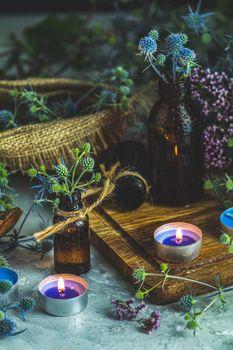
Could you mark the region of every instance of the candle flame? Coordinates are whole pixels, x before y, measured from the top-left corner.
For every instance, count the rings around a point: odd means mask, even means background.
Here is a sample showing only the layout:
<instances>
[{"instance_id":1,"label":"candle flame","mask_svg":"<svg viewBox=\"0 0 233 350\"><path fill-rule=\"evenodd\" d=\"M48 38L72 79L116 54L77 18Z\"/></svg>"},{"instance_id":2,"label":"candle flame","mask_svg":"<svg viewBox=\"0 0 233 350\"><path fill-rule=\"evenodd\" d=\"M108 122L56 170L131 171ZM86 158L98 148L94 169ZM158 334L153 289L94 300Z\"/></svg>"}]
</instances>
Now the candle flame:
<instances>
[{"instance_id":1,"label":"candle flame","mask_svg":"<svg viewBox=\"0 0 233 350\"><path fill-rule=\"evenodd\" d=\"M62 293L60 294L64 293L65 289L65 285L64 280L62 277L59 277L58 282L58 289L59 293Z\"/></svg>"},{"instance_id":2,"label":"candle flame","mask_svg":"<svg viewBox=\"0 0 233 350\"><path fill-rule=\"evenodd\" d=\"M177 243L178 243L182 242L183 236L181 228L177 228L176 233L176 239Z\"/></svg>"},{"instance_id":3,"label":"candle flame","mask_svg":"<svg viewBox=\"0 0 233 350\"><path fill-rule=\"evenodd\" d=\"M174 149L175 156L178 156L178 146L176 145L175 144Z\"/></svg>"}]
</instances>

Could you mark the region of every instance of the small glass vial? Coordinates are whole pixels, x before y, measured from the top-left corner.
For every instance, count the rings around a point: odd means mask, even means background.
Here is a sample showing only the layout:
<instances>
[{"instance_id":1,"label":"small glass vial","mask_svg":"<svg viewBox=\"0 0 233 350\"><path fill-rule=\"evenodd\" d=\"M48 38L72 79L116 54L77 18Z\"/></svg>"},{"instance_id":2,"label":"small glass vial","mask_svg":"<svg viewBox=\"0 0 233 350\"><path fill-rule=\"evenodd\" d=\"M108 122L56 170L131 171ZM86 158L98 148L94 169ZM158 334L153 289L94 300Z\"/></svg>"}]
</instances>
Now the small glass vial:
<instances>
[{"instance_id":1,"label":"small glass vial","mask_svg":"<svg viewBox=\"0 0 233 350\"><path fill-rule=\"evenodd\" d=\"M80 219L69 225L61 232L54 235L54 259L55 271L58 273L69 273L79 275L88 272L90 269L90 239L89 220L87 215L84 219ZM65 195L61 195L60 200L59 209L65 212L70 212L79 210L82 208L82 204L80 192L76 192L71 196ZM60 214L55 214L53 222L54 224L65 220L68 218L59 213Z\"/></svg>"}]
</instances>

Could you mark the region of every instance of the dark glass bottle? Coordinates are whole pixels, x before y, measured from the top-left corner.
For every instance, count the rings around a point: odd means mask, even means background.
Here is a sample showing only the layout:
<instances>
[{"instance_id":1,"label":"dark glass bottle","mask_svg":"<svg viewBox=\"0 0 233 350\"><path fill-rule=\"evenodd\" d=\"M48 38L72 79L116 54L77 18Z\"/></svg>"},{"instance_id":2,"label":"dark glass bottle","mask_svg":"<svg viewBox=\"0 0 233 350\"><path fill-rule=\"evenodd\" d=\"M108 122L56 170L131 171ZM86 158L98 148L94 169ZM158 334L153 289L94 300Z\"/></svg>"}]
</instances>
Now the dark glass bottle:
<instances>
[{"instance_id":1,"label":"dark glass bottle","mask_svg":"<svg viewBox=\"0 0 233 350\"><path fill-rule=\"evenodd\" d=\"M90 245L89 222L88 215L83 219L77 220L72 224L68 226L60 233L54 235L54 259L55 271L59 273L69 273L78 275L84 273L88 272L90 269ZM79 192L75 192L71 197L67 195L61 195L59 209L63 211L69 212L81 209L82 205L81 196ZM61 215L55 214L53 222L57 223L68 218Z\"/></svg>"},{"instance_id":2,"label":"dark glass bottle","mask_svg":"<svg viewBox=\"0 0 233 350\"><path fill-rule=\"evenodd\" d=\"M202 196L203 192L203 153L202 130L202 124L199 112L191 98L189 84L180 81L175 84L173 82L165 83L160 83L159 90L159 99L152 108L149 118L148 133L149 171L149 176L152 187L152 196L155 202L162 205L175 206L180 206L187 205L199 200Z\"/></svg>"},{"instance_id":3,"label":"dark glass bottle","mask_svg":"<svg viewBox=\"0 0 233 350\"><path fill-rule=\"evenodd\" d=\"M120 207L124 210L130 211L139 208L147 198L147 187L141 176L144 178L146 177L147 162L147 152L145 147L141 143L134 141L129 140L121 143L111 148L104 153L101 158L100 163L103 163L109 168L117 162L119 161L121 165L121 169L126 170L132 172L137 172L140 176L134 175L125 175L117 178L116 183L116 187L114 193L114 198Z\"/></svg>"}]
</instances>

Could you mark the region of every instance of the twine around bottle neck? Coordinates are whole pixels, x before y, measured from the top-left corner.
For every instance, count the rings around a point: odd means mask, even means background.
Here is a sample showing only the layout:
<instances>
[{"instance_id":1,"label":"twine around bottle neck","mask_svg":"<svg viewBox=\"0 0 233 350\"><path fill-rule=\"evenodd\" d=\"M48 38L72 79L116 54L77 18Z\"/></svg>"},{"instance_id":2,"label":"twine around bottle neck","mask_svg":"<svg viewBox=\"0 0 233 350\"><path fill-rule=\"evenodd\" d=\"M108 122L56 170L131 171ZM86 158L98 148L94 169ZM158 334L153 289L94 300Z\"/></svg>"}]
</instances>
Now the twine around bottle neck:
<instances>
[{"instance_id":1,"label":"twine around bottle neck","mask_svg":"<svg viewBox=\"0 0 233 350\"><path fill-rule=\"evenodd\" d=\"M57 214L63 216L66 220L62 221L47 228L33 235L36 240L39 241L43 240L52 234L57 234L63 230L69 225L75 222L75 221L83 219L97 207L109 196L112 194L115 188L117 180L124 176L135 176L142 180L145 185L147 192L149 192L149 187L146 181L146 179L136 172L127 170L119 171L120 163L118 162L113 166L107 172L104 165L100 165L100 168L105 179L103 187L96 188L92 191L93 190L87 191L85 198L94 194L98 194L97 199L91 204L80 209L72 211L64 211L60 209L57 209Z\"/></svg>"}]
</instances>

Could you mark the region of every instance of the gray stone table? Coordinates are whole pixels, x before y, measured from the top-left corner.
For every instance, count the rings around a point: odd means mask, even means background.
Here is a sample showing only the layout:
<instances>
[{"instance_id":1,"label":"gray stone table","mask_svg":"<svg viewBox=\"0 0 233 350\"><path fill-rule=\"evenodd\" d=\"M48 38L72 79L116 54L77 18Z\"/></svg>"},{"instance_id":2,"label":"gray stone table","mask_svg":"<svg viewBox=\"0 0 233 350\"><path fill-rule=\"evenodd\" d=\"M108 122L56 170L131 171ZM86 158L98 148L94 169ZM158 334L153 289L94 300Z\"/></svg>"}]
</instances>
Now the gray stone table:
<instances>
[{"instance_id":1,"label":"gray stone table","mask_svg":"<svg viewBox=\"0 0 233 350\"><path fill-rule=\"evenodd\" d=\"M160 350L178 350L182 349L195 350L227 350L233 349L233 292L228 294L229 305L226 312L220 313L217 307L209 311L206 316L202 328L195 337L189 331L184 329L185 324L177 305L161 306L150 305L151 310L156 309L161 312L161 327L150 336L140 332L137 322L118 321L113 318L111 311L110 300L114 298L129 298L133 295L134 289L96 250L92 248L92 270L83 277L88 281L90 288L88 308L81 314L66 318L52 317L42 312L38 306L35 311L27 315L27 322L18 321L18 325L22 330L26 325L27 331L23 334L5 339L0 341L0 350L125 350L153 349ZM37 297L37 285L46 276L53 273L53 258L51 254L40 261L38 254L20 248L7 254L10 264L20 275L19 290L19 296L33 294ZM20 206L27 210L33 197L28 180L16 175L12 180L12 185L20 193L16 200ZM25 233L34 233L41 225L41 220L35 212L25 227ZM42 214L46 216L47 212Z\"/></svg>"}]
</instances>

